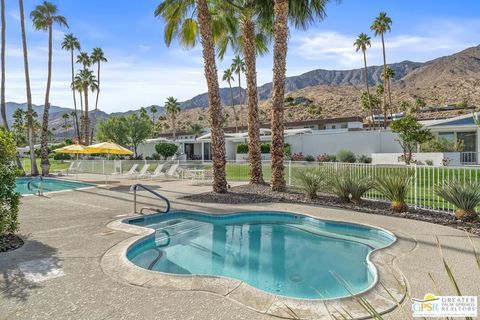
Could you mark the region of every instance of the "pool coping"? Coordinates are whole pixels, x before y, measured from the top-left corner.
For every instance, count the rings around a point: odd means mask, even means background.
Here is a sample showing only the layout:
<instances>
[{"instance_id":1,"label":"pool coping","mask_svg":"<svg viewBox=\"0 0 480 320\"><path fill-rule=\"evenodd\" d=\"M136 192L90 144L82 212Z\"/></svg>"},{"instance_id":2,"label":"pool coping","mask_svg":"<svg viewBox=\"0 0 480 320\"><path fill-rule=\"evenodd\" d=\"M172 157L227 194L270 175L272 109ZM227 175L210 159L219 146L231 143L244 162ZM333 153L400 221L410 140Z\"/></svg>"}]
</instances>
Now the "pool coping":
<instances>
[{"instance_id":1,"label":"pool coping","mask_svg":"<svg viewBox=\"0 0 480 320\"><path fill-rule=\"evenodd\" d=\"M155 287L173 291L198 291L207 292L219 295L236 302L260 313L283 318L318 319L331 319L329 313L341 318L339 310L347 310L356 320L372 317L359 303L359 297L367 299L377 312L383 314L391 311L404 301L408 290L408 283L399 269L395 266L394 261L397 255L406 252L401 244L404 240L399 239L393 232L377 226L340 220L322 219L313 215L288 210L288 212L316 219L341 223L347 223L375 228L395 236L395 240L389 246L371 251L367 256L367 263L371 265L371 270L375 273L376 279L369 288L358 294L343 298L325 299L306 299L285 297L266 292L256 288L243 281L222 276L208 275L183 275L166 273L144 269L136 265L127 258L127 252L130 247L154 235L156 230L147 227L143 227L125 223L125 220L144 216L142 215L133 215L116 220L107 224L108 228L129 233L135 236L124 240L110 248L102 257L100 263L103 272L115 280L137 286L148 287ZM210 215L219 215L214 213L206 213ZM388 288L388 293L383 287Z\"/></svg>"}]
</instances>

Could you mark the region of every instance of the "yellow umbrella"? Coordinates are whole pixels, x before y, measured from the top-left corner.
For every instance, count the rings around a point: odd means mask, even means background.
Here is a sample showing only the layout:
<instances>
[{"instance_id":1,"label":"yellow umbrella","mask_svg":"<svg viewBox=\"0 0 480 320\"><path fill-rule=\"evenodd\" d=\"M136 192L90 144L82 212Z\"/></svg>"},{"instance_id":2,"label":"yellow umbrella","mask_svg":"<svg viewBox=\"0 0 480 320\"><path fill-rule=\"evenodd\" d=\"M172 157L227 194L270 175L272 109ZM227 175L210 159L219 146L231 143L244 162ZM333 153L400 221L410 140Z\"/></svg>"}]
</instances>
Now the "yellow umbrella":
<instances>
[{"instance_id":1,"label":"yellow umbrella","mask_svg":"<svg viewBox=\"0 0 480 320\"><path fill-rule=\"evenodd\" d=\"M119 145L112 142L103 142L93 145L92 145L85 147L85 151L90 154L106 154L127 155L133 155L133 152Z\"/></svg>"},{"instance_id":2,"label":"yellow umbrella","mask_svg":"<svg viewBox=\"0 0 480 320\"><path fill-rule=\"evenodd\" d=\"M79 144L74 144L53 150L53 152L57 153L70 154L85 154L89 153L85 151L85 147Z\"/></svg>"}]
</instances>

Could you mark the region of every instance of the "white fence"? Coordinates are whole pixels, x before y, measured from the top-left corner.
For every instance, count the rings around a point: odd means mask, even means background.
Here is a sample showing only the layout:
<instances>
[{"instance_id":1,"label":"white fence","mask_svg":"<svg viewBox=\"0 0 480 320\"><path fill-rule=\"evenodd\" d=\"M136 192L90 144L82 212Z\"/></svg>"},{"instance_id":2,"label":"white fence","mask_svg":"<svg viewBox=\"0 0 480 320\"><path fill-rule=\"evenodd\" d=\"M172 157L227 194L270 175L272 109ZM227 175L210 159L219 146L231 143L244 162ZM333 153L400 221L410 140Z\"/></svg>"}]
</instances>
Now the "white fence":
<instances>
[{"instance_id":1,"label":"white fence","mask_svg":"<svg viewBox=\"0 0 480 320\"><path fill-rule=\"evenodd\" d=\"M412 178L407 201L412 207L433 210L453 211L455 207L435 194L435 190L449 181L459 181L463 183L474 182L480 182L480 167L469 166L453 167L416 165L417 166L359 164L315 162L300 162L286 161L285 166L285 178L288 185L296 186L296 176L298 172L310 168L321 168L326 172L325 177L333 177L339 170L348 169L351 175L355 177L369 177L374 179L375 177L390 174L399 174L408 170ZM187 161L121 160L78 160L72 166L77 172L110 175L127 175L135 164L137 169L130 175L134 178L160 178L201 180L208 181L212 179L212 163L201 161ZM249 181L249 163L227 162L226 173L228 181ZM375 190L371 190L365 195L366 199L381 201L386 201L385 197ZM271 161L263 161L263 173L265 181L269 181L271 176ZM142 177L138 175L142 169L146 172Z\"/></svg>"}]
</instances>

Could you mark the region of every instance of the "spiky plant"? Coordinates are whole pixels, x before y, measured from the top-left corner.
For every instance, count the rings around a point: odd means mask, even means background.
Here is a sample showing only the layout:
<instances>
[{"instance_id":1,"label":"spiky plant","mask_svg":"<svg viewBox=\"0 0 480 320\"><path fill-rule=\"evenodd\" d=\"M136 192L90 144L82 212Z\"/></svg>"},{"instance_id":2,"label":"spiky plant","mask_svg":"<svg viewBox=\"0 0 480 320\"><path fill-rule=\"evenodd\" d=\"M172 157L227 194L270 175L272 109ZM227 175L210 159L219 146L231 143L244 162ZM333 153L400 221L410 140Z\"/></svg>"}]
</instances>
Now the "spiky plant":
<instances>
[{"instance_id":1,"label":"spiky plant","mask_svg":"<svg viewBox=\"0 0 480 320\"><path fill-rule=\"evenodd\" d=\"M460 183L457 181L450 181L441 186L437 186L435 193L447 201L451 203L456 207L455 212L455 218L466 221L478 218L478 215L475 209L480 203L480 184L472 182L466 183Z\"/></svg>"},{"instance_id":2,"label":"spiky plant","mask_svg":"<svg viewBox=\"0 0 480 320\"><path fill-rule=\"evenodd\" d=\"M404 212L408 210L408 207L406 203L406 199L408 194L411 177L411 174L408 172L404 172L399 174L391 174L379 176L376 178L375 185L375 189L384 195L391 203L391 209L395 212Z\"/></svg>"},{"instance_id":3,"label":"spiky plant","mask_svg":"<svg viewBox=\"0 0 480 320\"><path fill-rule=\"evenodd\" d=\"M297 182L300 188L304 191L307 198L309 199L313 199L317 198L317 192L321 190L324 185L325 181L323 172L318 169L308 169L299 172L296 174Z\"/></svg>"},{"instance_id":4,"label":"spiky plant","mask_svg":"<svg viewBox=\"0 0 480 320\"><path fill-rule=\"evenodd\" d=\"M351 175L349 170L343 170L334 175L332 182L332 191L343 201L348 202L352 202L356 203L360 202L363 195L368 191L373 188L373 183L371 179L367 177L354 177Z\"/></svg>"}]
</instances>

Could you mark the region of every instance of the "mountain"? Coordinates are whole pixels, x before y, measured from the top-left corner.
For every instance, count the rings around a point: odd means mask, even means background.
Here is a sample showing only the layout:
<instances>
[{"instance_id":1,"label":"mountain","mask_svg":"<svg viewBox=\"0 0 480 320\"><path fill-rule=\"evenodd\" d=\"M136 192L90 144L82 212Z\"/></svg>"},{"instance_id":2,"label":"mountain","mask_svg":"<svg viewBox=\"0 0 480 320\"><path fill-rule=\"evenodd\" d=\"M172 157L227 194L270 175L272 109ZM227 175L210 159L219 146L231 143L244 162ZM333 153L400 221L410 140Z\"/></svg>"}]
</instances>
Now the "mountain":
<instances>
[{"instance_id":1,"label":"mountain","mask_svg":"<svg viewBox=\"0 0 480 320\"><path fill-rule=\"evenodd\" d=\"M417 115L421 118L435 118L461 114L475 108L480 107L480 45L463 50L458 53L422 63L407 61L388 64L396 72L392 84L392 100L395 108L403 101L407 101L413 106L416 98L421 98L430 106L453 105L467 105L471 109L459 108L446 112L424 112ZM285 115L287 121L307 120L317 117L338 117L358 115L364 117L365 111L361 108L359 98L364 89L364 70L360 68L351 70L330 70L316 69L297 76L287 77L286 82L287 96L308 98L323 109L321 115L310 113L304 105L286 106ZM208 93L203 93L181 103L182 111L178 117L180 130L185 129L192 123L198 123L209 127L207 107L208 103ZM258 87L260 111L260 121L265 122L270 120L270 110L271 82ZM245 101L246 93L244 88L233 87L233 98L241 123L246 124L246 106L240 104ZM226 125L233 126L235 122L231 106L231 94L229 88L220 88L221 102L225 105ZM52 127L60 127L63 123L62 114L72 110L67 108L51 106L50 118ZM368 71L368 81L372 87L381 83L380 77L384 66L369 66ZM109 114L99 111L98 119L106 118L113 115L120 116L139 112L139 109ZM7 103L7 115L9 119L16 108L26 109L26 104ZM44 106L34 106L34 110L41 116ZM159 114L163 111L163 107L158 107ZM146 107L149 113L150 107Z\"/></svg>"}]
</instances>

